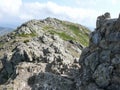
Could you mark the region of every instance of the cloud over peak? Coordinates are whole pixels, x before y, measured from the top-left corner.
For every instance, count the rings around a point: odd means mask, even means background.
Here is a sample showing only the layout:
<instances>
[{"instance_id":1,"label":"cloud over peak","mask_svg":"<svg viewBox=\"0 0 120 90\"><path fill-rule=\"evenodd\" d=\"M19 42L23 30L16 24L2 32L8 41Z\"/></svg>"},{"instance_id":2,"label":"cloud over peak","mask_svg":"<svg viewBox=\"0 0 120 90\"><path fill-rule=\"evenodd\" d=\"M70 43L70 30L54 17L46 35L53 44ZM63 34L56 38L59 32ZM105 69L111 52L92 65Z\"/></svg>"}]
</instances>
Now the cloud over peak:
<instances>
[{"instance_id":1,"label":"cloud over peak","mask_svg":"<svg viewBox=\"0 0 120 90\"><path fill-rule=\"evenodd\" d=\"M0 21L0 23L9 23L7 22L11 23L18 22L23 23L25 21L32 19L42 19L48 17L54 17L60 19L66 20L79 23L84 25L94 27L95 25L96 16L100 14L98 13L102 13L92 9L78 7L74 7L70 6L60 5L54 2L50 2L50 1L42 3L40 2L24 2L21 0L0 0L1 4L0 2L0 13L1 11L0 18L1 16ZM75 1L80 1L78 0L77 0ZM79 0L81 1L83 0Z\"/></svg>"}]
</instances>

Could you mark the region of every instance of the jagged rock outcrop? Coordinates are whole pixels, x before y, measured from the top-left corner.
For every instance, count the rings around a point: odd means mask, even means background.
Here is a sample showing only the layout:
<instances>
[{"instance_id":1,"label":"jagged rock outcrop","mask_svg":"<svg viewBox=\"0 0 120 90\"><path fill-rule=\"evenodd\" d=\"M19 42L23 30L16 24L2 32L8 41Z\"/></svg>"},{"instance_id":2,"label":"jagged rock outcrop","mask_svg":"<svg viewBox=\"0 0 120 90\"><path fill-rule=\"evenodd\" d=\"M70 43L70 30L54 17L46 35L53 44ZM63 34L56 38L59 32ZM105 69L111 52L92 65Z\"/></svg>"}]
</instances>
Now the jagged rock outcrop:
<instances>
[{"instance_id":1,"label":"jagged rock outcrop","mask_svg":"<svg viewBox=\"0 0 120 90\"><path fill-rule=\"evenodd\" d=\"M84 49L80 58L81 71L80 78L81 76L81 85L79 90L120 90L120 17L117 19L111 19L109 13L105 13L104 15L98 17L97 21L96 30L91 33L90 42L89 46Z\"/></svg>"}]
</instances>

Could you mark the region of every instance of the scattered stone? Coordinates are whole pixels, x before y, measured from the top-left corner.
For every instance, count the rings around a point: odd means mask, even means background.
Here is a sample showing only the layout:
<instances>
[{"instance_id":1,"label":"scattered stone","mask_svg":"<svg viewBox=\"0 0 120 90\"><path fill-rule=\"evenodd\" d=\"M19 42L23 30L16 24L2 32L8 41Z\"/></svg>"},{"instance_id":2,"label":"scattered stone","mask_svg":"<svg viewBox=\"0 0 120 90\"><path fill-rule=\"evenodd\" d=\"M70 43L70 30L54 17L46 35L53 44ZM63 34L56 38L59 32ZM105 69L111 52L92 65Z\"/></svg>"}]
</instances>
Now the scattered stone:
<instances>
[{"instance_id":1,"label":"scattered stone","mask_svg":"<svg viewBox=\"0 0 120 90\"><path fill-rule=\"evenodd\" d=\"M8 43L13 43L13 47L9 47L7 51L5 47L6 52L8 53L2 56L0 60L1 60L0 65L0 89L4 87L6 87L7 90L9 86L15 90L63 90L77 90L78 86L76 86L77 81L76 77L78 77L79 70L80 66L79 63L79 59L78 59L81 53L81 49L83 49L83 47L76 42L72 43L69 42L62 39L57 35L53 35L48 33L42 32L44 30L39 30L38 35L39 33L39 36L30 38L25 35L29 35L27 36L32 35L33 31L35 31L38 29L36 25L39 25L36 23L43 23L38 21L33 20L28 23L23 24L21 27L20 26L16 32L17 36L22 35L26 37L20 37L19 40L23 38L23 41L10 42ZM48 19L49 23L55 25L58 23L52 22L52 21ZM35 75L35 80L34 78Z\"/></svg>"}]
</instances>

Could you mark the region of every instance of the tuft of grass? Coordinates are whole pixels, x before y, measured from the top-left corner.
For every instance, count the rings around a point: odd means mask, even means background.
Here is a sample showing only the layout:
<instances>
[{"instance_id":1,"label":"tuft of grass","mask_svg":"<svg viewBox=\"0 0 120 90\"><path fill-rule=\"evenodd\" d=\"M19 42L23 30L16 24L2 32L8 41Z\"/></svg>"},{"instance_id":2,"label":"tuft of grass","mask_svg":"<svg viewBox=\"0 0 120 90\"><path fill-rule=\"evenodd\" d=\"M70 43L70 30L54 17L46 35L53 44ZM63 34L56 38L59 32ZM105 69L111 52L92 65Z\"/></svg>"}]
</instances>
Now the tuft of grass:
<instances>
[{"instance_id":1,"label":"tuft of grass","mask_svg":"<svg viewBox=\"0 0 120 90\"><path fill-rule=\"evenodd\" d=\"M57 34L64 40L74 40L74 38L69 35L68 35L64 32L60 33Z\"/></svg>"},{"instance_id":2,"label":"tuft of grass","mask_svg":"<svg viewBox=\"0 0 120 90\"><path fill-rule=\"evenodd\" d=\"M51 33L49 34L56 34L64 40L74 40L74 38L64 32L57 32L52 30L48 31Z\"/></svg>"},{"instance_id":3,"label":"tuft of grass","mask_svg":"<svg viewBox=\"0 0 120 90\"><path fill-rule=\"evenodd\" d=\"M51 26L47 25L48 26L44 26L43 29L44 30L55 29Z\"/></svg>"},{"instance_id":4,"label":"tuft of grass","mask_svg":"<svg viewBox=\"0 0 120 90\"><path fill-rule=\"evenodd\" d=\"M0 48L4 46L4 43L0 43Z\"/></svg>"},{"instance_id":5,"label":"tuft of grass","mask_svg":"<svg viewBox=\"0 0 120 90\"><path fill-rule=\"evenodd\" d=\"M21 34L17 36L24 37L34 37L38 35L34 32L33 33L27 34Z\"/></svg>"},{"instance_id":6,"label":"tuft of grass","mask_svg":"<svg viewBox=\"0 0 120 90\"><path fill-rule=\"evenodd\" d=\"M73 31L76 35L80 33L79 27L71 24L72 25L67 25L68 28Z\"/></svg>"}]
</instances>

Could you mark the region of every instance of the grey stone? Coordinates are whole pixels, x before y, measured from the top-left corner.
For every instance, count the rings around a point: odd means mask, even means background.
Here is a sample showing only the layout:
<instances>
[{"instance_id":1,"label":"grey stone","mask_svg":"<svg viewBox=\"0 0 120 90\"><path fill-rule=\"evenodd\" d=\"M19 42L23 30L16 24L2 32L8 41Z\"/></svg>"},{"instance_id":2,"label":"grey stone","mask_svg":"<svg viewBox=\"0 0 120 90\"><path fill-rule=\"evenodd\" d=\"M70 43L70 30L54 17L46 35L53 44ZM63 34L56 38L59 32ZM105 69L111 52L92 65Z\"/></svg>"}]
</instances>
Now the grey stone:
<instances>
[{"instance_id":1,"label":"grey stone","mask_svg":"<svg viewBox=\"0 0 120 90\"><path fill-rule=\"evenodd\" d=\"M101 28L107 20L109 20L111 17L109 12L106 12L105 14L97 17L96 28Z\"/></svg>"},{"instance_id":2,"label":"grey stone","mask_svg":"<svg viewBox=\"0 0 120 90\"><path fill-rule=\"evenodd\" d=\"M92 41L92 43L96 45L100 42L101 38L101 36L99 32L95 32L94 34L93 32L91 36L93 37L91 37Z\"/></svg>"},{"instance_id":3,"label":"grey stone","mask_svg":"<svg viewBox=\"0 0 120 90\"><path fill-rule=\"evenodd\" d=\"M105 18L111 18L110 14L111 13L107 12L104 14Z\"/></svg>"},{"instance_id":4,"label":"grey stone","mask_svg":"<svg viewBox=\"0 0 120 90\"><path fill-rule=\"evenodd\" d=\"M9 77L13 72L14 70L14 67L10 61L9 62L10 57L9 54L6 53L3 59L2 58L2 63Z\"/></svg>"},{"instance_id":5,"label":"grey stone","mask_svg":"<svg viewBox=\"0 0 120 90\"><path fill-rule=\"evenodd\" d=\"M0 72L3 67L2 60L0 58Z\"/></svg>"},{"instance_id":6,"label":"grey stone","mask_svg":"<svg viewBox=\"0 0 120 90\"><path fill-rule=\"evenodd\" d=\"M31 78L27 81L30 83L33 82L31 85L32 89L35 90L73 90L74 89L73 82L69 80L59 76L55 75L51 73L42 73L38 74L38 76L29 77Z\"/></svg>"},{"instance_id":7,"label":"grey stone","mask_svg":"<svg viewBox=\"0 0 120 90\"><path fill-rule=\"evenodd\" d=\"M109 65L106 63L99 65L95 71L93 75L93 79L94 78L96 83L98 86L103 88L109 85L110 81L110 77L111 71Z\"/></svg>"},{"instance_id":8,"label":"grey stone","mask_svg":"<svg viewBox=\"0 0 120 90\"><path fill-rule=\"evenodd\" d=\"M99 88L98 88L96 84L92 83L90 83L86 88L85 90L104 90Z\"/></svg>"},{"instance_id":9,"label":"grey stone","mask_svg":"<svg viewBox=\"0 0 120 90\"><path fill-rule=\"evenodd\" d=\"M112 64L116 65L114 64L120 64L120 55L116 55L115 58L112 59Z\"/></svg>"},{"instance_id":10,"label":"grey stone","mask_svg":"<svg viewBox=\"0 0 120 90\"><path fill-rule=\"evenodd\" d=\"M32 57L30 55L28 47L23 43L20 43L16 48L14 51L14 53L11 59L11 60L15 65L21 62L26 61L32 61Z\"/></svg>"},{"instance_id":11,"label":"grey stone","mask_svg":"<svg viewBox=\"0 0 120 90\"><path fill-rule=\"evenodd\" d=\"M111 41L115 42L120 41L120 32L113 32L115 33L111 33L107 38L108 41Z\"/></svg>"},{"instance_id":12,"label":"grey stone","mask_svg":"<svg viewBox=\"0 0 120 90\"><path fill-rule=\"evenodd\" d=\"M110 60L110 56L111 52L110 50L103 50L100 54L100 60L98 60L102 63L108 62L109 64Z\"/></svg>"},{"instance_id":13,"label":"grey stone","mask_svg":"<svg viewBox=\"0 0 120 90\"><path fill-rule=\"evenodd\" d=\"M104 49L108 49L108 47L109 49L108 44L106 40L101 40L99 44L100 47Z\"/></svg>"},{"instance_id":14,"label":"grey stone","mask_svg":"<svg viewBox=\"0 0 120 90\"><path fill-rule=\"evenodd\" d=\"M105 19L105 16L103 15L99 16L97 18L96 24L96 28L100 28L102 26Z\"/></svg>"},{"instance_id":15,"label":"grey stone","mask_svg":"<svg viewBox=\"0 0 120 90\"><path fill-rule=\"evenodd\" d=\"M17 33L21 35L22 34L28 34L32 33L28 27L22 26L20 29L20 31L19 29Z\"/></svg>"},{"instance_id":16,"label":"grey stone","mask_svg":"<svg viewBox=\"0 0 120 90\"><path fill-rule=\"evenodd\" d=\"M109 45L109 49L110 49L112 53L116 54L120 54L120 43L114 42L116 43L112 43Z\"/></svg>"},{"instance_id":17,"label":"grey stone","mask_svg":"<svg viewBox=\"0 0 120 90\"><path fill-rule=\"evenodd\" d=\"M44 34L41 38L40 36L42 42L44 43L48 42L48 36L47 38Z\"/></svg>"},{"instance_id":18,"label":"grey stone","mask_svg":"<svg viewBox=\"0 0 120 90\"><path fill-rule=\"evenodd\" d=\"M95 52L89 55L89 56L85 58L85 65L89 67L92 71L94 71L99 63L98 58L98 52Z\"/></svg>"},{"instance_id":19,"label":"grey stone","mask_svg":"<svg viewBox=\"0 0 120 90\"><path fill-rule=\"evenodd\" d=\"M120 84L112 84L106 89L109 90L120 90Z\"/></svg>"},{"instance_id":20,"label":"grey stone","mask_svg":"<svg viewBox=\"0 0 120 90\"><path fill-rule=\"evenodd\" d=\"M88 49L84 48L79 61L81 66L80 80L81 82L80 86L80 90L94 90L98 89L107 90L120 90L120 86L119 88L120 82L120 75L119 77L120 71L120 41L119 43L120 35L120 18L116 19L110 19L110 15L109 13L105 13L105 14L100 16L97 18L96 27L95 31L92 32L90 40L90 45L86 48ZM99 51L96 53L95 55L95 51ZM97 60L96 58L97 56Z\"/></svg>"}]
</instances>

